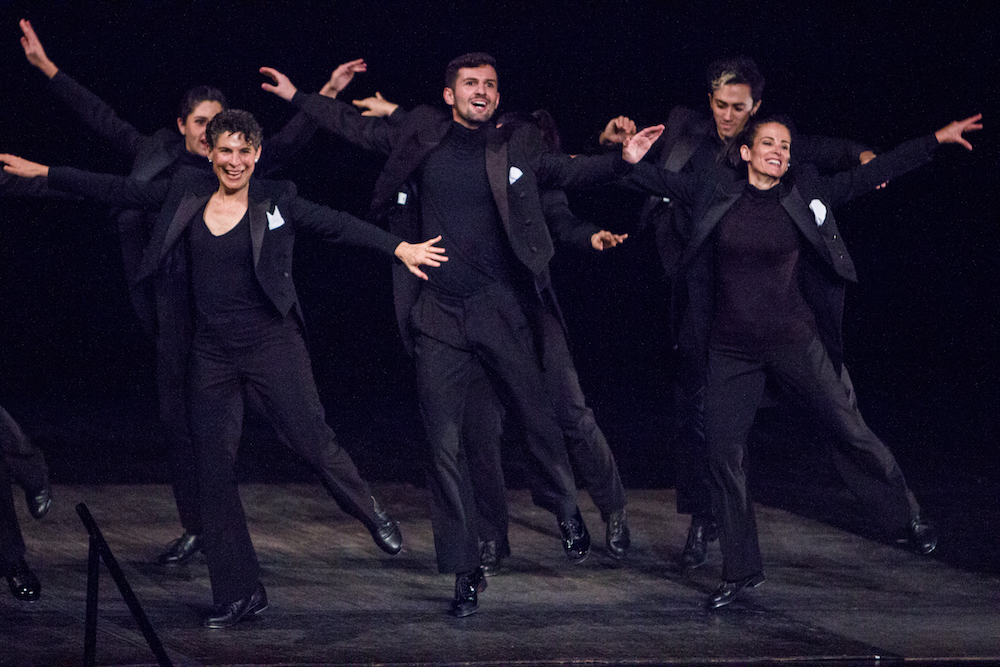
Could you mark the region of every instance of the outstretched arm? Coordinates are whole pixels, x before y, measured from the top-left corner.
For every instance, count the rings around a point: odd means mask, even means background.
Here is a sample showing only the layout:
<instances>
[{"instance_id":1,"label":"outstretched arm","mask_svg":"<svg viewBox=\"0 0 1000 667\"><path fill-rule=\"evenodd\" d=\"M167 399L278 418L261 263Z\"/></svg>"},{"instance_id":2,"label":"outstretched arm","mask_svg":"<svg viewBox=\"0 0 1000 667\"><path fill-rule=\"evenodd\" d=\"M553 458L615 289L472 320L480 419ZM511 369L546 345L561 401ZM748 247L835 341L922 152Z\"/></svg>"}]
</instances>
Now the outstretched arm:
<instances>
[{"instance_id":1,"label":"outstretched arm","mask_svg":"<svg viewBox=\"0 0 1000 667\"><path fill-rule=\"evenodd\" d=\"M404 263L410 272L424 280L429 279L419 266L424 265L436 267L448 259L445 255L445 249L434 245L442 239L440 235L421 243L413 244L402 242L395 248L394 255Z\"/></svg>"},{"instance_id":2,"label":"outstretched arm","mask_svg":"<svg viewBox=\"0 0 1000 667\"><path fill-rule=\"evenodd\" d=\"M372 150L388 154L391 150L391 138L385 122L379 118L364 118L352 105L317 94L308 95L300 93L286 76L273 68L263 67L260 72L271 79L272 83L263 83L262 88L277 95L283 99L290 101L312 117L320 127L346 140L367 150Z\"/></svg>"},{"instance_id":3,"label":"outstretched arm","mask_svg":"<svg viewBox=\"0 0 1000 667\"><path fill-rule=\"evenodd\" d=\"M23 19L18 21L23 33L20 41L29 62L40 70L50 79L54 77L59 71L52 61L46 55L45 51L31 25L30 21Z\"/></svg>"}]
</instances>

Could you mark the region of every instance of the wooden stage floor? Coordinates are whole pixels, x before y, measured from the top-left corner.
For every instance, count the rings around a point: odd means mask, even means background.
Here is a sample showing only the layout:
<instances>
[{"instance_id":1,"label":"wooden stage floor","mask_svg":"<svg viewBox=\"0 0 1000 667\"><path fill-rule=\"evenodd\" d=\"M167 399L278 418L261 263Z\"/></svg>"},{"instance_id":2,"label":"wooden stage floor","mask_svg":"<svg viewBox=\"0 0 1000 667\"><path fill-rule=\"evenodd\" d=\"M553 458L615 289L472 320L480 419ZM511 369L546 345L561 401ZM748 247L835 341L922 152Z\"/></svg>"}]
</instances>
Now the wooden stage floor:
<instances>
[{"instance_id":1,"label":"wooden stage floor","mask_svg":"<svg viewBox=\"0 0 1000 667\"><path fill-rule=\"evenodd\" d=\"M42 598L33 604L18 603L5 591L0 597L0 665L80 665L83 658L88 539L75 507L84 502L96 520L172 661L186 665L466 664L742 664L757 662L860 664L1000 660L1000 581L995 575L967 571L905 550L889 541L880 542L774 508L758 507L767 581L741 601L711 613L701 607L720 577L718 547L714 544L708 565L683 575L672 565L686 533L685 518L675 514L672 490L632 490L628 502L634 545L626 564L615 563L603 551L604 524L584 493L580 503L596 544L588 560L576 566L563 557L552 517L532 505L526 491L510 491L512 557L505 572L490 578L476 615L458 620L446 614L454 577L436 573L427 491L407 484L378 484L376 490L402 525L405 547L395 558L378 551L363 526L342 514L317 484L244 484L242 491L271 606L264 614L229 630L205 630L198 624L211 599L206 567L201 554L187 567L170 570L150 564L157 551L179 533L168 485L55 486L56 505L44 520L34 521L19 508L30 564L42 580ZM100 665L157 664L106 569L102 565L96 659Z\"/></svg>"}]
</instances>

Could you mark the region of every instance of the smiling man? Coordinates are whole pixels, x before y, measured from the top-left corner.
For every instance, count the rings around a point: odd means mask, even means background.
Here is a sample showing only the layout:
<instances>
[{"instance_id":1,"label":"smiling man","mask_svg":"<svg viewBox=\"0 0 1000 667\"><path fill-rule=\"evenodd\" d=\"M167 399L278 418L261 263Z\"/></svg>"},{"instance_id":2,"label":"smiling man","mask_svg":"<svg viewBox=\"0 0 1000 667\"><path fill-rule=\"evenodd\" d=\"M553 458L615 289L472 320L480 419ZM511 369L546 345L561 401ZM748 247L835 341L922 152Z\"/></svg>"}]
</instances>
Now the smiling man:
<instances>
[{"instance_id":1,"label":"smiling man","mask_svg":"<svg viewBox=\"0 0 1000 667\"><path fill-rule=\"evenodd\" d=\"M418 106L399 123L363 116L350 103L299 93L285 76L268 67L260 70L276 82L263 86L311 114L322 127L362 147L389 155L373 196L372 218L385 220L402 239L441 235L450 262L427 272L429 280L422 285L396 270L394 284L398 320L405 345L415 356L418 397L430 448L431 465L429 480L434 507L433 526L439 572L455 574L455 593L449 612L462 618L478 610L478 593L487 586L480 560L473 494L463 448L477 445L461 440L466 401L483 400L469 393L474 379L486 372L508 409L523 425L532 471L540 481L531 485L534 502L555 515L567 557L578 562L588 554L591 541L576 503L576 489L562 435L544 385L529 322L539 304L534 282L547 271L553 250L539 197L539 188L585 187L614 180L640 158L662 128L647 128L624 146L622 154L577 159L547 150L537 129L526 125L508 134L497 130L492 119L500 100L495 58L485 53L468 53L453 60L446 66L443 97L448 109Z\"/></svg>"}]
</instances>

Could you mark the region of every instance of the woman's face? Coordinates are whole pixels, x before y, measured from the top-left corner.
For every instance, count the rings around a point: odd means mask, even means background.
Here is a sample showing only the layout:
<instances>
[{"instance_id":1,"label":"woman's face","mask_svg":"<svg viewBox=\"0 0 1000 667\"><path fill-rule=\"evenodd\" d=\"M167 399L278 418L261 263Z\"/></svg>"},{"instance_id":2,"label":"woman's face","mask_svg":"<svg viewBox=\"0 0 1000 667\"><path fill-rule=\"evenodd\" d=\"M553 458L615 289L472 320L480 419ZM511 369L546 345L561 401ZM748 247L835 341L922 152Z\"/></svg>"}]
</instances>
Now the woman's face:
<instances>
[{"instance_id":1,"label":"woman's face","mask_svg":"<svg viewBox=\"0 0 1000 667\"><path fill-rule=\"evenodd\" d=\"M243 133L233 134L225 132L216 139L214 146L209 154L213 169L223 189L229 192L233 192L246 188L254 169L256 160L261 154L261 146L254 146L245 139Z\"/></svg>"},{"instance_id":2,"label":"woman's face","mask_svg":"<svg viewBox=\"0 0 1000 667\"><path fill-rule=\"evenodd\" d=\"M791 136L788 128L777 122L763 124L759 127L751 148L744 144L740 150L742 159L748 164L749 175L751 183L761 182L773 184L780 180L787 171L789 165Z\"/></svg>"}]
</instances>

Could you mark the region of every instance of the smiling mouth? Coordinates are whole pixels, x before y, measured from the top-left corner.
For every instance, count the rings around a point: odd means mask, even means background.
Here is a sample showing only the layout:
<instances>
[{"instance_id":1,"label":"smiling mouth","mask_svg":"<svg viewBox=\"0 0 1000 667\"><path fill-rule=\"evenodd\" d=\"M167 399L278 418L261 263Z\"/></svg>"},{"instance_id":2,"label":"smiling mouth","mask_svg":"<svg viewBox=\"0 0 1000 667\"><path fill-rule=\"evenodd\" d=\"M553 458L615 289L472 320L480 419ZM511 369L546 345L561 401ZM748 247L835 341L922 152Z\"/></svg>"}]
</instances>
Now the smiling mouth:
<instances>
[{"instance_id":1,"label":"smiling mouth","mask_svg":"<svg viewBox=\"0 0 1000 667\"><path fill-rule=\"evenodd\" d=\"M485 109L488 105L487 100L478 99L471 101L471 105L476 108Z\"/></svg>"}]
</instances>

